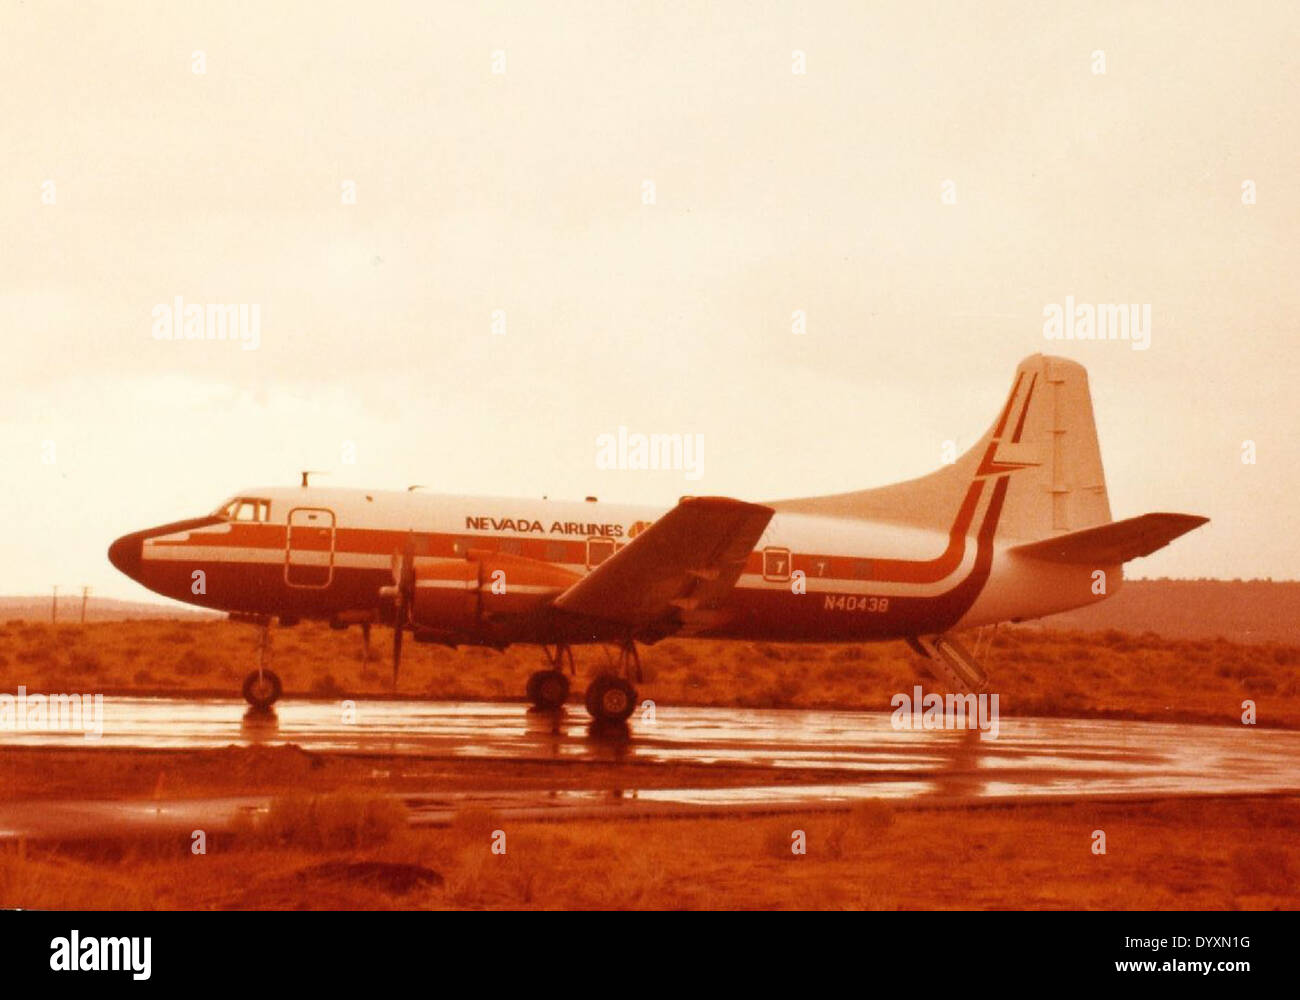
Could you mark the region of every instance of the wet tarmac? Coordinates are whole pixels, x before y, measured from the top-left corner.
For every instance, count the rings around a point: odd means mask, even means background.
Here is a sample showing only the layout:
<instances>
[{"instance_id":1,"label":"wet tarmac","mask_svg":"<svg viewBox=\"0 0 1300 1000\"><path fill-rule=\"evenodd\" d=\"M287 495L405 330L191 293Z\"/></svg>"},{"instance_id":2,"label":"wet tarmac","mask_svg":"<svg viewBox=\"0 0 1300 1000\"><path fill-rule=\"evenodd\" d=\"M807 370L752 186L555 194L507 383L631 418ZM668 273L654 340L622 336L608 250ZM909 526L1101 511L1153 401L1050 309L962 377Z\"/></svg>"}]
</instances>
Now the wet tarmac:
<instances>
[{"instance_id":1,"label":"wet tarmac","mask_svg":"<svg viewBox=\"0 0 1300 1000\"><path fill-rule=\"evenodd\" d=\"M11 731L0 733L0 744L78 748L190 748L292 744L312 752L449 759L749 767L772 771L772 781L725 787L695 787L454 792L404 796L415 823L443 823L466 806L488 806L504 817L545 819L839 809L865 798L884 798L902 806L930 807L1085 799L1120 800L1212 795L1300 794L1300 733L1229 724L1219 726L1123 721L1002 717L993 732L893 728L890 713L659 707L623 728L594 728L585 712L572 706L558 713L538 713L516 703L358 701L353 715L339 702L283 701L272 715L252 714L242 702L108 697L102 737L88 741L81 732ZM0 838L74 835L77 830L228 829L238 814L267 808L265 797L135 802L86 801L0 804ZM790 769L798 769L803 779L791 782Z\"/></svg>"}]
</instances>

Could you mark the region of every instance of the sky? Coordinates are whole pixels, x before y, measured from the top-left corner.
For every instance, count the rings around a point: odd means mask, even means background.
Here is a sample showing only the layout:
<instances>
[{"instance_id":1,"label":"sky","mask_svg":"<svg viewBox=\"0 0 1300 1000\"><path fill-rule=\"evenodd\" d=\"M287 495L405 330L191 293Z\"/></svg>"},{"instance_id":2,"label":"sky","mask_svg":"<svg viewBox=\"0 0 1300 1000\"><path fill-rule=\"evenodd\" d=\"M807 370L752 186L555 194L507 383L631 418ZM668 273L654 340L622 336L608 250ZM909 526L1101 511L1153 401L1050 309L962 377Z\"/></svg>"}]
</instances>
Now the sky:
<instances>
[{"instance_id":1,"label":"sky","mask_svg":"<svg viewBox=\"0 0 1300 1000\"><path fill-rule=\"evenodd\" d=\"M107 563L106 546L123 532L207 512L246 486L296 483L301 468L325 470L321 484L672 504L684 492L771 500L879 485L927 472L983 434L1005 397L1017 361L1039 351L1075 358L1089 369L1113 516L1172 510L1210 516L1212 523L1128 569L1135 576L1296 579L1300 344L1300 107L1299 8L1289 3L711 3L9 3L0 7L0 489L0 594L92 587L100 597L148 597ZM701 474L599 468L597 437L618 432L702 435ZM1150 306L1150 343L1046 339L1045 309L1073 302ZM159 340L158 314L179 297L187 304L243 304L260 317L255 350L227 340Z\"/></svg>"}]
</instances>

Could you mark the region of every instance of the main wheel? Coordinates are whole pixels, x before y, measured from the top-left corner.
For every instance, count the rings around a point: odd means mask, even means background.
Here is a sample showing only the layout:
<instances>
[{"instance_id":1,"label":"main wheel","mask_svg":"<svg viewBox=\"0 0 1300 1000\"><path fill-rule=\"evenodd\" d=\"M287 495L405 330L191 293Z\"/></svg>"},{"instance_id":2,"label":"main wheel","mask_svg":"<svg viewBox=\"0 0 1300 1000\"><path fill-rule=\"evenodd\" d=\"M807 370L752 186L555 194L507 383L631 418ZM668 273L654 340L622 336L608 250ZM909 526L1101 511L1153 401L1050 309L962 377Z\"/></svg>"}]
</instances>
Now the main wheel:
<instances>
[{"instance_id":1,"label":"main wheel","mask_svg":"<svg viewBox=\"0 0 1300 1000\"><path fill-rule=\"evenodd\" d=\"M569 682L566 676L558 670L542 670L530 675L526 689L527 697L534 706L540 709L555 709L564 705L569 693Z\"/></svg>"},{"instance_id":2,"label":"main wheel","mask_svg":"<svg viewBox=\"0 0 1300 1000\"><path fill-rule=\"evenodd\" d=\"M242 691L244 698L255 708L261 710L269 709L280 697L282 693L282 685L280 680L274 672L265 669L260 671L255 670L247 676L243 684Z\"/></svg>"},{"instance_id":3,"label":"main wheel","mask_svg":"<svg viewBox=\"0 0 1300 1000\"><path fill-rule=\"evenodd\" d=\"M622 722L629 718L635 708L637 693L629 683L621 678L610 675L599 675L588 687L585 700L588 711L597 720L603 722Z\"/></svg>"}]
</instances>

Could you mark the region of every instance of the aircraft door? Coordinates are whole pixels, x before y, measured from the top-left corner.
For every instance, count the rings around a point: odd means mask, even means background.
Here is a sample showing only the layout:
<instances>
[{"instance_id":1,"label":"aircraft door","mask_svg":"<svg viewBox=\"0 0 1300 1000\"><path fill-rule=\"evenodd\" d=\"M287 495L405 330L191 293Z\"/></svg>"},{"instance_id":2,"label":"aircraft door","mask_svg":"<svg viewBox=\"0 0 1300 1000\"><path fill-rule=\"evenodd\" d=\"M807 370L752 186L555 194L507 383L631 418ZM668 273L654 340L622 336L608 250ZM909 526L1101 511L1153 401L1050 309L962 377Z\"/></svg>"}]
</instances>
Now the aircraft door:
<instances>
[{"instance_id":1,"label":"aircraft door","mask_svg":"<svg viewBox=\"0 0 1300 1000\"><path fill-rule=\"evenodd\" d=\"M335 534L335 515L328 508L297 507L289 511L286 539L285 582L290 586L322 589L329 586L332 580Z\"/></svg>"}]
</instances>

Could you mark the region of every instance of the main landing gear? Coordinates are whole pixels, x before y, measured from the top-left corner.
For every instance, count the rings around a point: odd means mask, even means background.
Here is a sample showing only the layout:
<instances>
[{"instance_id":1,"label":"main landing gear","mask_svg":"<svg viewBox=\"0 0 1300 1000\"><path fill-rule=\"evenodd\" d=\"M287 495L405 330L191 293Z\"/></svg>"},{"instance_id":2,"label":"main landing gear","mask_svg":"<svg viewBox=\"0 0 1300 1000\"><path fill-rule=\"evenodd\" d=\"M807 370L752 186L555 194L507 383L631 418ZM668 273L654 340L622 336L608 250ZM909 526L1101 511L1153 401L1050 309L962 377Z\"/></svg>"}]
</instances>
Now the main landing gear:
<instances>
[{"instance_id":1,"label":"main landing gear","mask_svg":"<svg viewBox=\"0 0 1300 1000\"><path fill-rule=\"evenodd\" d=\"M257 621L259 629L258 650L258 669L250 673L243 682L242 691L244 697L255 711L267 712L282 694L282 685L279 677L267 667L271 648L270 618Z\"/></svg>"},{"instance_id":2,"label":"main landing gear","mask_svg":"<svg viewBox=\"0 0 1300 1000\"><path fill-rule=\"evenodd\" d=\"M588 687L585 700L588 711L598 723L621 724L630 717L636 706L637 692L630 681L642 679L640 660L634 641L629 639L620 646L615 670L598 675Z\"/></svg>"},{"instance_id":3,"label":"main landing gear","mask_svg":"<svg viewBox=\"0 0 1300 1000\"><path fill-rule=\"evenodd\" d=\"M576 673L571 648L566 644L559 644L553 647L543 645L543 651L549 665L548 669L538 671L531 675L527 683L526 694L531 703L540 710L554 710L559 708L566 702L571 684L563 672L566 662L570 674Z\"/></svg>"},{"instance_id":4,"label":"main landing gear","mask_svg":"<svg viewBox=\"0 0 1300 1000\"><path fill-rule=\"evenodd\" d=\"M629 640L620 647L616 670L599 674L588 686L585 696L586 709L598 723L623 723L630 717L636 706L637 693L631 682L633 678L639 681L642 677L639 657L634 642ZM571 649L566 643L553 647L543 646L549 669L535 672L528 680L527 697L536 708L544 710L558 709L566 702L571 685L563 670L567 666L570 675L576 673Z\"/></svg>"}]
</instances>

